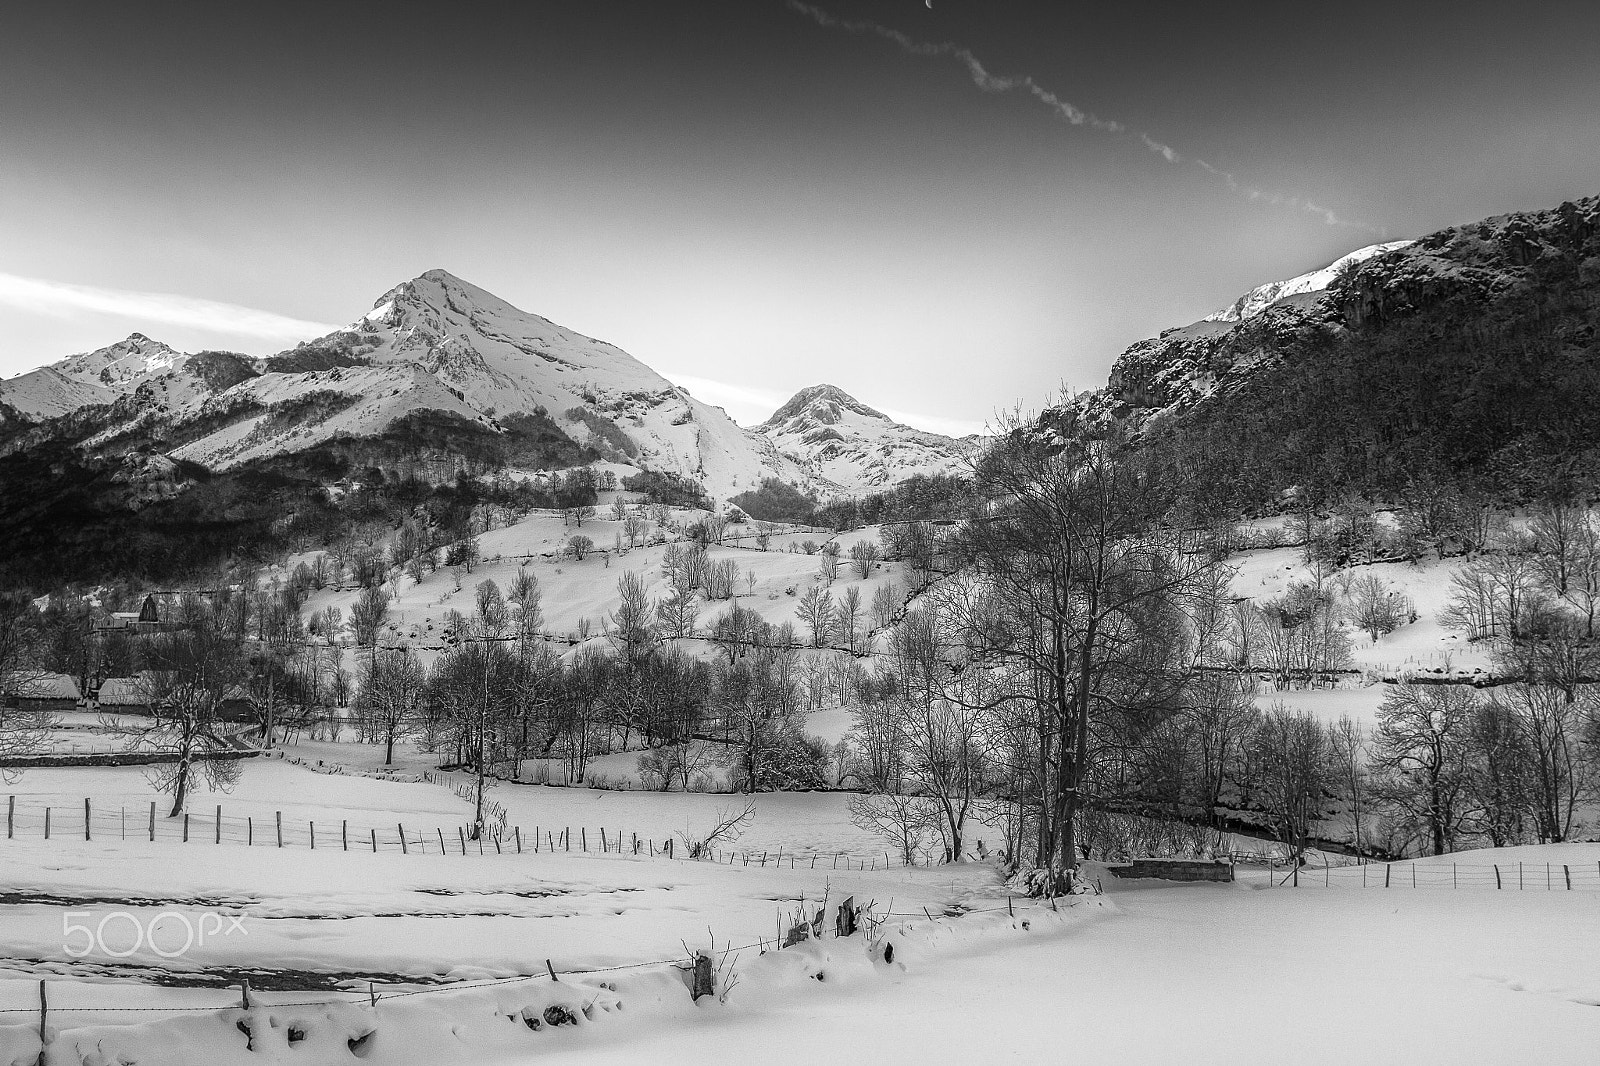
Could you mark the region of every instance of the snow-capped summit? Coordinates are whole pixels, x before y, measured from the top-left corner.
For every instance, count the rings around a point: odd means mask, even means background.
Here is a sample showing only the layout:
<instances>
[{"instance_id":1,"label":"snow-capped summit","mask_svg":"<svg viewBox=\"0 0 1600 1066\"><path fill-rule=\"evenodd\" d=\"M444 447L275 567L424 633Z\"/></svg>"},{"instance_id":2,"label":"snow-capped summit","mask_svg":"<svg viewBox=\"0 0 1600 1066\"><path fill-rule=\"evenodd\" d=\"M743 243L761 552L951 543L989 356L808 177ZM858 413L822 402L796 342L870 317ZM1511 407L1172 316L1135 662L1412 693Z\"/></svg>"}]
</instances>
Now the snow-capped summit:
<instances>
[{"instance_id":1,"label":"snow-capped summit","mask_svg":"<svg viewBox=\"0 0 1600 1066\"><path fill-rule=\"evenodd\" d=\"M788 456L803 464L812 474L854 492L882 490L911 476L958 473L966 468L965 458L978 446L975 439L959 440L909 427L864 404L834 385L821 384L800 390L757 429Z\"/></svg>"},{"instance_id":2,"label":"snow-capped summit","mask_svg":"<svg viewBox=\"0 0 1600 1066\"><path fill-rule=\"evenodd\" d=\"M135 331L123 340L92 352L71 356L54 366L65 376L79 381L108 388L120 393L130 392L155 376L181 369L190 356Z\"/></svg>"},{"instance_id":3,"label":"snow-capped summit","mask_svg":"<svg viewBox=\"0 0 1600 1066\"><path fill-rule=\"evenodd\" d=\"M444 270L433 269L384 293L367 313L345 329L308 343L310 347L339 350L352 359L375 364L414 364L431 374L477 410L491 417L543 410L566 432L608 458L681 474L701 481L711 494L724 497L756 487L766 477L806 481L805 472L762 437L739 427L722 409L701 402L616 346L587 337L524 310Z\"/></svg>"}]
</instances>

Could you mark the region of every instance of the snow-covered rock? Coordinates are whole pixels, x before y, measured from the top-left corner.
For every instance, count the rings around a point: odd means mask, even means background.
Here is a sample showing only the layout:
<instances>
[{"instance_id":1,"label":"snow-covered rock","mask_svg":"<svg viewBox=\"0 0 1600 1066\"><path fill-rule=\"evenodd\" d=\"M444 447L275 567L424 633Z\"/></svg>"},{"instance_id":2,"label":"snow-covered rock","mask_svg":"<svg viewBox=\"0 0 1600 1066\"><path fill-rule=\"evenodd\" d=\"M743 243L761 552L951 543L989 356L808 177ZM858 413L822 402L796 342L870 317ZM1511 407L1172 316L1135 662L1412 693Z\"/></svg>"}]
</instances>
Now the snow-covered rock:
<instances>
[{"instance_id":1,"label":"snow-covered rock","mask_svg":"<svg viewBox=\"0 0 1600 1066\"><path fill-rule=\"evenodd\" d=\"M810 474L852 493L882 490L915 475L956 474L966 469L967 457L979 446L980 438L957 439L919 430L897 422L832 385L822 384L802 389L757 429L781 452L802 465Z\"/></svg>"},{"instance_id":2,"label":"snow-covered rock","mask_svg":"<svg viewBox=\"0 0 1600 1066\"><path fill-rule=\"evenodd\" d=\"M1409 246L1416 242L1404 240L1371 245L1349 253L1323 268L1305 273L1286 280L1270 282L1253 289L1225 308L1208 315L1201 321L1230 323L1238 322L1256 315L1278 301L1291 297L1324 292L1344 269L1377 255Z\"/></svg>"}]
</instances>

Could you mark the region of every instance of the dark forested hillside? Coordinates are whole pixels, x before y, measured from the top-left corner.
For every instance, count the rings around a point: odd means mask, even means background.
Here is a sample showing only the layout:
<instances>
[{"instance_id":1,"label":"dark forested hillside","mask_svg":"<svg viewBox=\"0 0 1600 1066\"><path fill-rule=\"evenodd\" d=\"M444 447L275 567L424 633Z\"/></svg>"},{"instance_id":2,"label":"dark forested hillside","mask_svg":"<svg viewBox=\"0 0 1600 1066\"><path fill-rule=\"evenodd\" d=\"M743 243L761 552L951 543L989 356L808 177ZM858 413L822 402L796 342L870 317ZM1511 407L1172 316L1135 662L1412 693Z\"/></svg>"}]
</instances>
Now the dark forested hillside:
<instances>
[{"instance_id":1,"label":"dark forested hillside","mask_svg":"<svg viewBox=\"0 0 1600 1066\"><path fill-rule=\"evenodd\" d=\"M1422 480L1511 501L1539 495L1600 494L1600 234L1600 197L1546 211L1513 215L1446 230L1348 268L1319 298L1288 301L1231 328L1208 323L1136 345L1119 360L1107 388L1045 416L1061 432L1114 420L1142 431L1143 443L1194 485L1190 497L1218 516L1273 508L1296 486L1317 502L1348 492L1391 501Z\"/></svg>"}]
</instances>

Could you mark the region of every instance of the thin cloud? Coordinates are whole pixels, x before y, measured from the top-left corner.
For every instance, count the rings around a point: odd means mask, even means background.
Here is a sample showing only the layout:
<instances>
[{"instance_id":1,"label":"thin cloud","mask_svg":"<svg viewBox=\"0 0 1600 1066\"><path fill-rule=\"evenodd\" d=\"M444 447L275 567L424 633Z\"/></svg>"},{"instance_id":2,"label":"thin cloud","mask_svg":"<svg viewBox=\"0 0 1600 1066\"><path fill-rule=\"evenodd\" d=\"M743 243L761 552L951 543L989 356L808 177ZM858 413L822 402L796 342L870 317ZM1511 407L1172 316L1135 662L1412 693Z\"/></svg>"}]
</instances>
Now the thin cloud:
<instances>
[{"instance_id":1,"label":"thin cloud","mask_svg":"<svg viewBox=\"0 0 1600 1066\"><path fill-rule=\"evenodd\" d=\"M324 335L340 328L330 324L302 320L259 309L175 294L146 292L65 283L0 273L0 304L55 317L68 317L76 313L89 312L120 316L147 323L181 326L240 336L279 340L298 340Z\"/></svg>"},{"instance_id":2,"label":"thin cloud","mask_svg":"<svg viewBox=\"0 0 1600 1066\"><path fill-rule=\"evenodd\" d=\"M1361 230L1387 236L1386 228L1339 216L1334 210L1302 197L1289 196L1254 186L1196 156L1189 156L1156 139L1117 120L1103 118L1081 108L1040 85L1029 75L1002 76L991 73L970 50L952 43L922 42L891 28L870 21L841 19L802 0L785 0L788 8L823 27L853 34L875 36L891 42L911 55L953 58L962 64L977 87L988 92L1024 91L1069 124L1111 134L1135 136L1141 146L1172 164L1194 165L1223 182L1230 191L1256 202L1317 215L1328 225Z\"/></svg>"},{"instance_id":3,"label":"thin cloud","mask_svg":"<svg viewBox=\"0 0 1600 1066\"><path fill-rule=\"evenodd\" d=\"M789 398L768 391L670 371L662 372L671 381L687 390L697 399L719 406L732 406L737 408L747 417L766 418Z\"/></svg>"}]
</instances>

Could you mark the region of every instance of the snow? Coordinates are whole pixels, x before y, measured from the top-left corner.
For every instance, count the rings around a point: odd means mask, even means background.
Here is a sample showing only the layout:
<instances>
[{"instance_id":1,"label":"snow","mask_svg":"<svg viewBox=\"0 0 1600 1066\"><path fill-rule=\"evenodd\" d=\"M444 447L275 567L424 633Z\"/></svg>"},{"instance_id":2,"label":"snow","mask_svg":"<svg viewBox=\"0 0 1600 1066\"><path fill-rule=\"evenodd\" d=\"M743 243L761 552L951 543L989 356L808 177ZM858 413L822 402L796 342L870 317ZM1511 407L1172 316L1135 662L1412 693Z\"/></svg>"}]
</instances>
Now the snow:
<instances>
[{"instance_id":1,"label":"snow","mask_svg":"<svg viewBox=\"0 0 1600 1066\"><path fill-rule=\"evenodd\" d=\"M1371 245L1349 253L1326 267L1299 275L1290 279L1268 283L1251 290L1228 307L1205 317L1204 322L1236 323L1260 313L1273 303L1286 298L1321 292L1327 289L1346 266L1363 261L1377 255L1407 247L1415 243L1409 239Z\"/></svg>"},{"instance_id":2,"label":"snow","mask_svg":"<svg viewBox=\"0 0 1600 1066\"><path fill-rule=\"evenodd\" d=\"M432 270L381 295L373 309L347 329L312 343L345 348L378 364L414 364L463 394L476 411L504 413L542 408L561 422L570 408L584 407L618 426L639 450L638 462L695 478L720 499L757 486L765 476L805 481L805 473L760 436L740 428L722 409L702 403L619 348L579 334L527 312L442 270ZM583 423L564 421L564 427L581 440L590 434Z\"/></svg>"},{"instance_id":3,"label":"snow","mask_svg":"<svg viewBox=\"0 0 1600 1066\"><path fill-rule=\"evenodd\" d=\"M977 442L952 438L907 427L828 384L802 389L758 429L785 454L795 459L814 475L854 493L880 491L915 475L966 474Z\"/></svg>"}]
</instances>

